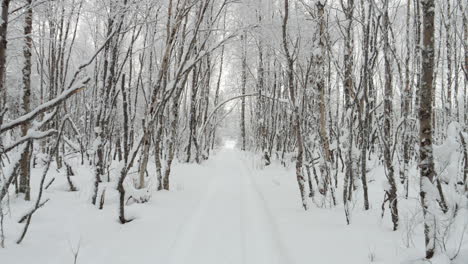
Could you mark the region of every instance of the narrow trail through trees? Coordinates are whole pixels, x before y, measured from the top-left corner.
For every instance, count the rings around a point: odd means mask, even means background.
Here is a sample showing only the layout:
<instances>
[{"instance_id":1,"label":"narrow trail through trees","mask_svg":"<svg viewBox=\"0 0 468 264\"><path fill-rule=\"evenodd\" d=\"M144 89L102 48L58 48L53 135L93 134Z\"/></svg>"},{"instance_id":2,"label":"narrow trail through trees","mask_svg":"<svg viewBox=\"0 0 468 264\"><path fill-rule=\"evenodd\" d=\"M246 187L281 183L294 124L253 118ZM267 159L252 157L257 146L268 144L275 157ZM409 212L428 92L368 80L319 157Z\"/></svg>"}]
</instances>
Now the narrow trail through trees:
<instances>
[{"instance_id":1,"label":"narrow trail through trees","mask_svg":"<svg viewBox=\"0 0 468 264\"><path fill-rule=\"evenodd\" d=\"M274 221L262 195L256 186L253 178L253 171L240 151L225 149L213 157L217 173L210 184L206 188L206 195L201 199L197 209L183 224L171 245L166 263L174 264L179 263L202 263L206 264L213 263L241 263L245 264L252 263L267 263L271 264L292 263L282 244Z\"/></svg>"}]
</instances>

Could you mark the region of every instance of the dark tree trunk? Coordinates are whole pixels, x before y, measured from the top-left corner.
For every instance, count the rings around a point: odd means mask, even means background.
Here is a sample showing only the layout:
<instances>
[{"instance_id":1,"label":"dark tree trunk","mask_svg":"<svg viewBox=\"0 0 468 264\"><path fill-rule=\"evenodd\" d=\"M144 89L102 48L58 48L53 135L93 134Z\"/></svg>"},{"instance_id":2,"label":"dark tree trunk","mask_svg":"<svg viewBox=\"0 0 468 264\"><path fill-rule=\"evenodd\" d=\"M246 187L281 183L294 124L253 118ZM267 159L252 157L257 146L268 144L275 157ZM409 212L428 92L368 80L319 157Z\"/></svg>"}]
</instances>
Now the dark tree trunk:
<instances>
[{"instance_id":1,"label":"dark tree trunk","mask_svg":"<svg viewBox=\"0 0 468 264\"><path fill-rule=\"evenodd\" d=\"M420 91L419 96L420 96L419 119L420 131L419 135L420 145L420 196L425 220L424 223L424 228L426 252L426 258L431 259L435 253L436 245L435 234L436 236L436 225L434 217L428 212L428 208L433 204L435 197L430 196L431 189L435 189L434 183L435 173L434 168L432 134L433 129L432 124L433 104L432 100L433 96L434 52L434 11L435 9L434 0L426 0L421 2L422 4L423 21L422 72Z\"/></svg>"}]
</instances>

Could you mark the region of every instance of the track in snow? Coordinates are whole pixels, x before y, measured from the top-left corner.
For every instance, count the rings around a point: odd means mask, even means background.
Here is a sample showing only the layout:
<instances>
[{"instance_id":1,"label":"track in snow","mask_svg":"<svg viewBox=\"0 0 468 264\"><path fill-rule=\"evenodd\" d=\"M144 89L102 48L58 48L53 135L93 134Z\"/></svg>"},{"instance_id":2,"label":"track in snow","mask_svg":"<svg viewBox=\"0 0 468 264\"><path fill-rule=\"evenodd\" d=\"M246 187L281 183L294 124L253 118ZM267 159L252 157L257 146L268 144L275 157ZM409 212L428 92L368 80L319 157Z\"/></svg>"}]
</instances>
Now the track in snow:
<instances>
[{"instance_id":1,"label":"track in snow","mask_svg":"<svg viewBox=\"0 0 468 264\"><path fill-rule=\"evenodd\" d=\"M188 263L197 264L276 264L291 263L281 244L274 222L262 196L256 187L252 177L252 170L249 166L240 152L233 150L224 150L214 157L212 163L215 167L216 174L213 178L193 215L186 219L170 249L167 264L183 264Z\"/></svg>"}]
</instances>

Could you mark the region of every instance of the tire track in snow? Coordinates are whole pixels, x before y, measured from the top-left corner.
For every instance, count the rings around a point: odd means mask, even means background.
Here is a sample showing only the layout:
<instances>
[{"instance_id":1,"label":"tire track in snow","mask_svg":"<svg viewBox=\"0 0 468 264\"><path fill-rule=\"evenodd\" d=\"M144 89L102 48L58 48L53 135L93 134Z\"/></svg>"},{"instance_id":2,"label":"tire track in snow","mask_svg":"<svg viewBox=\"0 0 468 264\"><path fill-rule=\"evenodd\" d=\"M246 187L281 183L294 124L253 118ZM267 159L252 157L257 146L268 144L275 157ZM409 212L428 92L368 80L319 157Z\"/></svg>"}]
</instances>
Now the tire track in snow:
<instances>
[{"instance_id":1,"label":"tire track in snow","mask_svg":"<svg viewBox=\"0 0 468 264\"><path fill-rule=\"evenodd\" d=\"M190 238L196 230L198 222L199 223L203 213L206 209L209 202L208 202L214 195L219 179L214 177L209 183L206 194L201 198L192 214L187 217L186 218L179 227L175 236L168 251L168 257L164 263L173 264L182 263L177 261L182 257L184 257L189 247L188 243Z\"/></svg>"},{"instance_id":2,"label":"tire track in snow","mask_svg":"<svg viewBox=\"0 0 468 264\"><path fill-rule=\"evenodd\" d=\"M212 263L221 264L228 263L236 264L241 263L239 258L242 255L238 252L241 248L241 243L240 234L236 231L240 229L240 218L236 218L235 215L239 215L239 211L235 212L235 208L240 208L240 202L236 199L229 199L232 197L239 198L239 189L234 185L240 185L235 182L236 178L229 174L235 173L234 167L226 168L226 165L232 165L231 161L222 155L215 156L211 162L212 166L213 179L207 187L203 188L202 192L205 192L193 213L186 219L172 243L167 259L164 263L171 264L201 263L208 264Z\"/></svg>"},{"instance_id":3,"label":"tire track in snow","mask_svg":"<svg viewBox=\"0 0 468 264\"><path fill-rule=\"evenodd\" d=\"M257 216L261 216L261 223L264 228L264 234L268 236L263 238L269 240L271 254L276 256L268 263L287 264L294 264L293 260L282 242L281 236L275 219L269 207L263 194L260 190L254 178L254 170L250 164L246 160L246 158L239 155L238 159L241 163L245 181L246 181L247 190L251 191L251 201L254 205L254 208L257 212ZM256 262L259 263L266 263L268 262Z\"/></svg>"},{"instance_id":4,"label":"tire track in snow","mask_svg":"<svg viewBox=\"0 0 468 264\"><path fill-rule=\"evenodd\" d=\"M244 212L243 209L245 206L245 202L243 198L242 200L242 184L238 184L238 190L240 198L239 200L238 198L239 204L239 218L240 224L241 240L240 238L241 256L242 264L246 264L246 256L245 252L247 251L245 240L246 241L245 223L245 219L246 217Z\"/></svg>"},{"instance_id":5,"label":"tire track in snow","mask_svg":"<svg viewBox=\"0 0 468 264\"><path fill-rule=\"evenodd\" d=\"M242 156L244 154L237 151L226 151L219 152L212 162L215 174L196 208L180 227L169 250L167 260L163 263L172 264L195 264L199 263L208 264L221 264L225 263L242 264L291 264L290 259L280 240L280 236L273 218L264 198L254 182L252 170Z\"/></svg>"}]
</instances>

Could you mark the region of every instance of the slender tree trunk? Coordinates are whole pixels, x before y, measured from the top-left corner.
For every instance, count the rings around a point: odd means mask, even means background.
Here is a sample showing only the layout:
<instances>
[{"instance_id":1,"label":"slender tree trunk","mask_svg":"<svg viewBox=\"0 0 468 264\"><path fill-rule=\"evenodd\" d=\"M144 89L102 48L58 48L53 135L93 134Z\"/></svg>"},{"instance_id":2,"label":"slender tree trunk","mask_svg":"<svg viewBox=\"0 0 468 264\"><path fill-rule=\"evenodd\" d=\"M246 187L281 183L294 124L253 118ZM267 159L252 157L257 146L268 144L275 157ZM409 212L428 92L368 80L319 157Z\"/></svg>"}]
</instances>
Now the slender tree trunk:
<instances>
[{"instance_id":1,"label":"slender tree trunk","mask_svg":"<svg viewBox=\"0 0 468 264\"><path fill-rule=\"evenodd\" d=\"M221 49L220 61L218 77L216 87L214 101L214 105L217 106L219 101L219 96L221 84L222 76L223 72L224 58L224 53L225 49L224 45ZM211 141L211 148L214 149L216 138L216 125L215 125L212 130ZM215 117L214 124L216 124L217 123L216 116Z\"/></svg>"},{"instance_id":2,"label":"slender tree trunk","mask_svg":"<svg viewBox=\"0 0 468 264\"><path fill-rule=\"evenodd\" d=\"M246 46L246 39L247 35L245 33L241 35L242 49L242 62L241 91L241 95L245 95L246 93L247 71L247 64L246 59L247 61L246 55L247 57L246 51L247 47ZM245 117L245 109L246 101L245 97L241 97L241 114L240 118L241 140L241 150L244 151L246 150L246 138Z\"/></svg>"},{"instance_id":3,"label":"slender tree trunk","mask_svg":"<svg viewBox=\"0 0 468 264\"><path fill-rule=\"evenodd\" d=\"M307 197L305 191L305 180L302 169L303 163L303 141L301 129L301 120L300 116L299 107L297 104L295 87L294 82L294 61L289 50L288 40L287 35L287 27L289 16L289 0L284 0L284 14L282 28L282 34L283 48L286 55L287 63L287 73L288 87L290 98L292 102L293 110L293 128L295 133L296 139L297 148L296 167L296 176L298 184L303 208L308 211Z\"/></svg>"},{"instance_id":4,"label":"slender tree trunk","mask_svg":"<svg viewBox=\"0 0 468 264\"><path fill-rule=\"evenodd\" d=\"M124 73L122 76L121 88L122 96L122 101L123 121L123 147L124 153L123 153L125 163L127 163L130 149L129 142L129 116L128 105L127 92L125 88L125 80L126 75Z\"/></svg>"},{"instance_id":5,"label":"slender tree trunk","mask_svg":"<svg viewBox=\"0 0 468 264\"><path fill-rule=\"evenodd\" d=\"M435 176L434 167L432 139L432 110L434 63L434 39L435 35L434 20L434 0L425 0L421 2L422 4L423 22L422 71L422 75L420 91L419 123L420 127L419 140L420 138L420 189L420 195L424 216L424 228L426 252L426 258L431 259L435 253L436 247L436 221L432 213L427 210L434 207L435 199L432 195L435 188L434 181Z\"/></svg>"},{"instance_id":6,"label":"slender tree trunk","mask_svg":"<svg viewBox=\"0 0 468 264\"><path fill-rule=\"evenodd\" d=\"M468 121L467 101L466 103L468 90L468 16L467 14L468 8L465 4L463 15L462 21L463 27L463 36L464 58L464 64L462 67L464 70L464 85L465 91L464 95L465 101L464 99L463 123L466 125Z\"/></svg>"},{"instance_id":7,"label":"slender tree trunk","mask_svg":"<svg viewBox=\"0 0 468 264\"><path fill-rule=\"evenodd\" d=\"M403 155L403 164L400 168L400 179L401 183L405 185L405 197L407 200L409 193L409 176L408 174L410 158L410 145L413 140L410 140L412 131L408 130L409 126L409 122L410 108L412 100L412 86L413 82L410 78L410 58L411 54L410 37L410 16L411 0L407 0L406 27L406 39L405 76L405 82L402 115L403 113L404 122L403 145Z\"/></svg>"},{"instance_id":8,"label":"slender tree trunk","mask_svg":"<svg viewBox=\"0 0 468 264\"><path fill-rule=\"evenodd\" d=\"M383 24L384 55L385 80L384 97L384 151L384 158L386 170L386 175L389 185L386 191L387 198L388 198L394 232L398 227L398 210L397 189L394 174L392 149L393 141L392 121L393 115L393 97L392 78L391 55L391 50L389 37L390 29L390 23L388 11L389 0L386 0L384 4Z\"/></svg>"},{"instance_id":9,"label":"slender tree trunk","mask_svg":"<svg viewBox=\"0 0 468 264\"><path fill-rule=\"evenodd\" d=\"M189 136L187 148L187 155L186 161L187 163L191 161L192 146L192 142L195 146L197 143L196 135L197 119L197 100L198 90L200 86L199 81L199 74L198 67L195 66L193 69L193 73L191 86L192 86L191 94L189 118Z\"/></svg>"},{"instance_id":10,"label":"slender tree trunk","mask_svg":"<svg viewBox=\"0 0 468 264\"><path fill-rule=\"evenodd\" d=\"M370 34L371 20L373 13L373 4L369 2L368 13L366 18L365 15L365 10L364 1L361 1L361 5L363 17L366 21L363 25L363 52L364 56L363 61L363 76L362 81L364 97L365 109L363 112L364 117L361 117L360 120L363 126L362 136L361 157L361 180L363 187L364 210L369 210L368 186L367 183L367 155L369 143L370 132L371 126L370 122L371 117L370 116L369 91L369 83L371 79L369 75L370 69L369 49L370 51Z\"/></svg>"},{"instance_id":11,"label":"slender tree trunk","mask_svg":"<svg viewBox=\"0 0 468 264\"><path fill-rule=\"evenodd\" d=\"M156 133L156 137L154 145L155 145L155 149L154 149L156 173L158 182L158 185L157 190L159 191L163 189L163 178L162 174L161 153L161 149L163 130L163 117L161 114L158 118L159 124L158 123L158 128Z\"/></svg>"},{"instance_id":12,"label":"slender tree trunk","mask_svg":"<svg viewBox=\"0 0 468 264\"><path fill-rule=\"evenodd\" d=\"M322 141L323 154L327 163L331 162L330 144L327 132L327 121L326 100L325 77L326 72L324 62L324 56L326 53L325 43L327 42L326 37L327 34L325 29L326 25L326 20L324 12L324 5L317 1L317 6L319 18L319 46L320 52L317 58L317 66L319 70L317 85L317 89L319 94L319 109L320 117L319 121L320 127L319 132L320 130L321 143Z\"/></svg>"},{"instance_id":13,"label":"slender tree trunk","mask_svg":"<svg viewBox=\"0 0 468 264\"><path fill-rule=\"evenodd\" d=\"M451 26L452 22L451 17L451 9L450 0L446 1L446 11L447 11L445 16L444 23L446 34L445 45L446 43L446 49L447 71L447 87L446 85L447 93L447 105L445 106L446 112L446 118L448 118L450 123L452 116L452 111L453 113L452 104L452 47Z\"/></svg>"},{"instance_id":14,"label":"slender tree trunk","mask_svg":"<svg viewBox=\"0 0 468 264\"><path fill-rule=\"evenodd\" d=\"M32 19L33 13L31 5L33 0L27 0L27 7L24 24L24 36L25 34L23 53L24 61L24 65L22 70L23 88L22 108L23 114L30 113L31 91L31 59L32 37L31 35L32 31ZM30 167L32 151L32 143L27 145L28 146L22 156L20 163L20 181L19 192L25 194L25 200L30 201ZM26 136L30 127L29 122L25 122L21 127L22 136Z\"/></svg>"},{"instance_id":15,"label":"slender tree trunk","mask_svg":"<svg viewBox=\"0 0 468 264\"><path fill-rule=\"evenodd\" d=\"M345 112L344 112L347 124L347 141L346 164L346 169L343 187L343 200L346 220L347 224L351 224L349 202L351 202L353 181L355 175L354 168L354 154L353 149L355 143L353 133L354 124L353 109L355 109L356 104L353 77L353 70L354 66L353 59L354 46L353 41L353 26L354 0L347 0L346 6L342 0L342 8L345 14L346 18L345 36L344 43L345 47L344 56L344 77L343 84L345 99Z\"/></svg>"},{"instance_id":16,"label":"slender tree trunk","mask_svg":"<svg viewBox=\"0 0 468 264\"><path fill-rule=\"evenodd\" d=\"M7 38L8 19L10 0L2 0L1 20L0 29L0 114L4 115L3 112L6 102L5 76L6 64L6 60Z\"/></svg>"},{"instance_id":17,"label":"slender tree trunk","mask_svg":"<svg viewBox=\"0 0 468 264\"><path fill-rule=\"evenodd\" d=\"M143 140L143 144L142 151L140 158L139 171L138 169L139 177L139 183L138 188L141 189L145 188L145 175L148 162L149 158L149 154L151 143L151 134L146 134ZM145 127L144 124L143 127Z\"/></svg>"},{"instance_id":18,"label":"slender tree trunk","mask_svg":"<svg viewBox=\"0 0 468 264\"><path fill-rule=\"evenodd\" d=\"M163 189L165 190L169 190L170 188L170 176L172 165L173 160L175 155L176 142L177 136L177 131L179 111L179 98L177 97L178 98L174 98L172 108L172 118L170 128L171 133L170 134L170 140L168 144L168 154L166 162L163 179Z\"/></svg>"}]
</instances>

